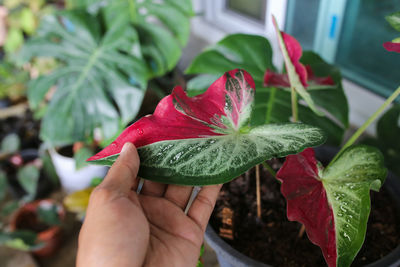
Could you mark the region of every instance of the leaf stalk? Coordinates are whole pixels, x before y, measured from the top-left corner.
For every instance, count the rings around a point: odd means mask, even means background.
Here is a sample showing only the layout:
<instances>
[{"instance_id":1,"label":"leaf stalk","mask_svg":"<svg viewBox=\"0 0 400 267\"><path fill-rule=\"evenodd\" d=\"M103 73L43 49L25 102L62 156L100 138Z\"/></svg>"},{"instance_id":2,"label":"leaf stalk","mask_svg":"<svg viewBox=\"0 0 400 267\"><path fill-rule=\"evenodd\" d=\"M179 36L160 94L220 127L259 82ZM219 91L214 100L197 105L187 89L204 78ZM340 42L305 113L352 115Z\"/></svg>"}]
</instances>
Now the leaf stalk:
<instances>
[{"instance_id":1,"label":"leaf stalk","mask_svg":"<svg viewBox=\"0 0 400 267\"><path fill-rule=\"evenodd\" d=\"M388 106L399 96L400 92L400 85L385 102L368 118L365 122L351 137L342 147L331 162L329 163L328 167L342 154L344 150L353 144L361 135L370 125L373 121L375 121Z\"/></svg>"}]
</instances>

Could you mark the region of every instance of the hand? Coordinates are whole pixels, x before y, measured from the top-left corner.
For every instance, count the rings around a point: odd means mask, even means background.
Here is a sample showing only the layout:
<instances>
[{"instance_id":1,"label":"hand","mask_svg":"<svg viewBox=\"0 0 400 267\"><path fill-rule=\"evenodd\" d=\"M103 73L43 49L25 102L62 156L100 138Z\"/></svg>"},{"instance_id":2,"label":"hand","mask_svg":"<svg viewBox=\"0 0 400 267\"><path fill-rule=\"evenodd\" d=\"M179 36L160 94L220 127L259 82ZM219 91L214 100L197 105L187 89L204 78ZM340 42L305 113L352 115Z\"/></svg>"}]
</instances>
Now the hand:
<instances>
[{"instance_id":1,"label":"hand","mask_svg":"<svg viewBox=\"0 0 400 267\"><path fill-rule=\"evenodd\" d=\"M79 236L79 244L77 262L77 267L124 266L196 266L199 256L205 229L221 186L219 185L203 187L190 208L187 215L183 211L192 192L192 187L185 186L167 185L146 181L140 195L135 194L138 183L137 174L139 166L139 157L133 144L127 143L123 148L119 157L112 167L104 180L93 192L90 198L85 220Z\"/></svg>"}]
</instances>

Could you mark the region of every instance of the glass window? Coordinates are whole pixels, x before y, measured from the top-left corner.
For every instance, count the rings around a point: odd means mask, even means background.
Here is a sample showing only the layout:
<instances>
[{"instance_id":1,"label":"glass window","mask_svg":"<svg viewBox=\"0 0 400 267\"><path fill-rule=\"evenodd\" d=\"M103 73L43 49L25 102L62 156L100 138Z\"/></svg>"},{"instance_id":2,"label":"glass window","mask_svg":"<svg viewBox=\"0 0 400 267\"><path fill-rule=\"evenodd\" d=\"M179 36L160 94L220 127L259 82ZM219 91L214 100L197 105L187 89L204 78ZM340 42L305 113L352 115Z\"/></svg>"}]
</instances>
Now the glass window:
<instances>
[{"instance_id":1,"label":"glass window","mask_svg":"<svg viewBox=\"0 0 400 267\"><path fill-rule=\"evenodd\" d=\"M320 0L289 0L286 19L286 31L300 41L305 50L313 50L318 53L329 62L337 65L341 68L343 76L385 97L389 96L400 83L400 54L386 51L381 44L400 36L400 33L394 30L385 19L386 15L400 10L399 0L342 0L338 1Z\"/></svg>"},{"instance_id":2,"label":"glass window","mask_svg":"<svg viewBox=\"0 0 400 267\"><path fill-rule=\"evenodd\" d=\"M252 19L253 19L264 22L265 18L266 4L266 0L245 0L247 1L241 0L226 0L226 8L242 15L244 15Z\"/></svg>"},{"instance_id":3,"label":"glass window","mask_svg":"<svg viewBox=\"0 0 400 267\"><path fill-rule=\"evenodd\" d=\"M343 70L344 75L348 78L384 96L389 96L400 83L400 54L392 52L387 52L382 45L385 41L390 41L400 35L400 33L394 30L384 18L387 15L396 11L400 10L399 0L352 0L347 2L344 21L339 41L336 57L336 62Z\"/></svg>"},{"instance_id":4,"label":"glass window","mask_svg":"<svg viewBox=\"0 0 400 267\"><path fill-rule=\"evenodd\" d=\"M299 41L302 46L304 50L312 50L314 45L314 41L315 33L317 25L318 13L320 4L320 0L297 0L295 1L290 1L288 6L286 20L286 31L295 37Z\"/></svg>"}]
</instances>

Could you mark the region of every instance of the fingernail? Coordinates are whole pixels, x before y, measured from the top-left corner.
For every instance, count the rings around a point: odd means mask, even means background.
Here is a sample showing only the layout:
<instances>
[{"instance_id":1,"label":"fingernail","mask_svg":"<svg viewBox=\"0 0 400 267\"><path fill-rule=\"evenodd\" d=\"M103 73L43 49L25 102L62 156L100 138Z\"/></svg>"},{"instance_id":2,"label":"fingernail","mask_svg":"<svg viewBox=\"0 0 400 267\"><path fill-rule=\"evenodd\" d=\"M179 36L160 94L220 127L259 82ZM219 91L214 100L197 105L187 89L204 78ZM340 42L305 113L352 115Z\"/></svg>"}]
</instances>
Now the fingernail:
<instances>
[{"instance_id":1,"label":"fingernail","mask_svg":"<svg viewBox=\"0 0 400 267\"><path fill-rule=\"evenodd\" d=\"M130 149L133 144L129 142L125 143L120 153L120 155L122 155L126 154L129 149Z\"/></svg>"}]
</instances>

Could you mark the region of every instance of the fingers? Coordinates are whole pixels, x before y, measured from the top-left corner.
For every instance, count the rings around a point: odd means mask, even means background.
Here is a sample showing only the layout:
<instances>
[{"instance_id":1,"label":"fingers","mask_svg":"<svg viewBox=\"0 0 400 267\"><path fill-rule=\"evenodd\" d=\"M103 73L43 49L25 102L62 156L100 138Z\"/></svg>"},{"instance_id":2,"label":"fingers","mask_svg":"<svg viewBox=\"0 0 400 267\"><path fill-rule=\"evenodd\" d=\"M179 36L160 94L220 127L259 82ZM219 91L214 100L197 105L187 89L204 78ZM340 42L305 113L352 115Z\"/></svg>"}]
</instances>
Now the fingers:
<instances>
[{"instance_id":1,"label":"fingers","mask_svg":"<svg viewBox=\"0 0 400 267\"><path fill-rule=\"evenodd\" d=\"M140 194L149 196L160 197L163 195L166 189L166 185L157 182L153 182L148 180L146 180L143 185L143 189L142 189Z\"/></svg>"},{"instance_id":2,"label":"fingers","mask_svg":"<svg viewBox=\"0 0 400 267\"><path fill-rule=\"evenodd\" d=\"M212 185L210 186L205 186L201 189L188 212L188 216L196 222L204 232L207 224L214 207L217 198L222 185Z\"/></svg>"},{"instance_id":3,"label":"fingers","mask_svg":"<svg viewBox=\"0 0 400 267\"><path fill-rule=\"evenodd\" d=\"M125 195L129 195L132 189L137 183L137 175L140 163L139 157L137 151L135 147L132 143L126 143L123 147L121 151L120 155L110 169L107 175L101 184L97 188L96 190L106 189L111 192L115 191L119 194Z\"/></svg>"},{"instance_id":4,"label":"fingers","mask_svg":"<svg viewBox=\"0 0 400 267\"><path fill-rule=\"evenodd\" d=\"M192 190L193 187L189 186L171 185L169 185L165 193L164 197L182 209L184 209L185 208L191 194Z\"/></svg>"}]
</instances>

